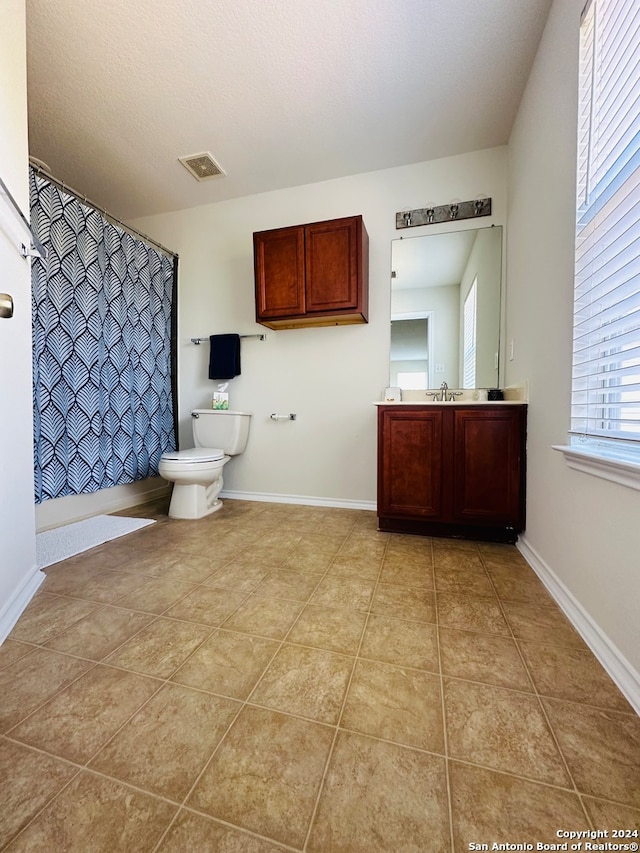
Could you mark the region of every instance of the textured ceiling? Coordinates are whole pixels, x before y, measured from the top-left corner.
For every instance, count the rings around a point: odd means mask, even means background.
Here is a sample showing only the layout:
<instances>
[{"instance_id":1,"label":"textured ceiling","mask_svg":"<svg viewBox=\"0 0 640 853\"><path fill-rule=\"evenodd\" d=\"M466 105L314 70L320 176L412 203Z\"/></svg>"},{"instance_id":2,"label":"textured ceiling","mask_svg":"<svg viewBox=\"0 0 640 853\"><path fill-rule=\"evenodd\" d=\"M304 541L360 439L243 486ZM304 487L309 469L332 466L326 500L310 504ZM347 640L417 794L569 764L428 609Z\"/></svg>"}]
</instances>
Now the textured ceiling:
<instances>
[{"instance_id":1,"label":"textured ceiling","mask_svg":"<svg viewBox=\"0 0 640 853\"><path fill-rule=\"evenodd\" d=\"M552 0L201 0L26 0L30 154L46 162L57 177L124 220L271 190L433 159L506 143ZM227 175L199 184L176 158L209 151Z\"/></svg>"},{"instance_id":2,"label":"textured ceiling","mask_svg":"<svg viewBox=\"0 0 640 853\"><path fill-rule=\"evenodd\" d=\"M447 233L432 234L392 240L392 269L395 273L394 282L394 290L454 286L460 284L477 234L476 230L464 230Z\"/></svg>"}]
</instances>

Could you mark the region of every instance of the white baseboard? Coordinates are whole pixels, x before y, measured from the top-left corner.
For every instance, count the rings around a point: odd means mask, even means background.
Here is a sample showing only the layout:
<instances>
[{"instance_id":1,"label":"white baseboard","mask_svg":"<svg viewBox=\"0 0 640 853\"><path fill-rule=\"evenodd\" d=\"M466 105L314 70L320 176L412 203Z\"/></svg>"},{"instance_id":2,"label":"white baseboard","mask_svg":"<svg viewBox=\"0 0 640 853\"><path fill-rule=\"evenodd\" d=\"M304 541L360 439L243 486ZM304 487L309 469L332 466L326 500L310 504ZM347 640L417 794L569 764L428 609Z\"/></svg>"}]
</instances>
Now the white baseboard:
<instances>
[{"instance_id":1,"label":"white baseboard","mask_svg":"<svg viewBox=\"0 0 640 853\"><path fill-rule=\"evenodd\" d=\"M12 597L3 608L0 614L0 646L9 634L41 584L45 579L45 574L36 567L35 567L23 583Z\"/></svg>"},{"instance_id":2,"label":"white baseboard","mask_svg":"<svg viewBox=\"0 0 640 853\"><path fill-rule=\"evenodd\" d=\"M640 674L632 665L586 611L556 574L545 562L524 537L519 537L517 547L558 605L634 709L640 716Z\"/></svg>"},{"instance_id":3,"label":"white baseboard","mask_svg":"<svg viewBox=\"0 0 640 853\"><path fill-rule=\"evenodd\" d=\"M377 510L377 503L373 501L362 501L295 495L247 492L228 490L223 490L220 494L221 498L263 502L267 502L304 505L311 506L321 506L337 508L360 510Z\"/></svg>"}]
</instances>

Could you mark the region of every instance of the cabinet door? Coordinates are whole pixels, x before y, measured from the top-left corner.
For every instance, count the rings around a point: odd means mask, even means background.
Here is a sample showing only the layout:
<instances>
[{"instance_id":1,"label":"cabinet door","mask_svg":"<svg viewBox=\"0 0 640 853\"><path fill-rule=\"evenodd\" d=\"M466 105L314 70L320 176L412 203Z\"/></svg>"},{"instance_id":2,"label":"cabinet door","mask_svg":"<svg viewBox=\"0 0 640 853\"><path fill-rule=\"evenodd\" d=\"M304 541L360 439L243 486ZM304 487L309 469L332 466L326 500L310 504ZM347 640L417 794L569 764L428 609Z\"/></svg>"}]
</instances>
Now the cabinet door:
<instances>
[{"instance_id":1,"label":"cabinet door","mask_svg":"<svg viewBox=\"0 0 640 853\"><path fill-rule=\"evenodd\" d=\"M305 314L304 263L304 229L301 225L294 227L254 233L254 251L256 298L256 317L258 321L264 318L292 316Z\"/></svg>"},{"instance_id":2,"label":"cabinet door","mask_svg":"<svg viewBox=\"0 0 640 853\"><path fill-rule=\"evenodd\" d=\"M454 411L453 462L453 521L461 523L505 524L520 529L523 519L523 490L525 433L524 426L524 407L483 409L477 406L475 409L458 409Z\"/></svg>"},{"instance_id":3,"label":"cabinet door","mask_svg":"<svg viewBox=\"0 0 640 853\"><path fill-rule=\"evenodd\" d=\"M378 482L378 514L419 518L439 518L443 512L442 476L443 446L442 412L438 410L423 412L413 412L395 409L385 409L380 412L379 434L380 438Z\"/></svg>"},{"instance_id":4,"label":"cabinet door","mask_svg":"<svg viewBox=\"0 0 640 853\"><path fill-rule=\"evenodd\" d=\"M359 289L359 238L358 227L361 223L358 218L353 217L311 224L305 227L306 277L306 312L329 312L361 308L358 304Z\"/></svg>"}]
</instances>

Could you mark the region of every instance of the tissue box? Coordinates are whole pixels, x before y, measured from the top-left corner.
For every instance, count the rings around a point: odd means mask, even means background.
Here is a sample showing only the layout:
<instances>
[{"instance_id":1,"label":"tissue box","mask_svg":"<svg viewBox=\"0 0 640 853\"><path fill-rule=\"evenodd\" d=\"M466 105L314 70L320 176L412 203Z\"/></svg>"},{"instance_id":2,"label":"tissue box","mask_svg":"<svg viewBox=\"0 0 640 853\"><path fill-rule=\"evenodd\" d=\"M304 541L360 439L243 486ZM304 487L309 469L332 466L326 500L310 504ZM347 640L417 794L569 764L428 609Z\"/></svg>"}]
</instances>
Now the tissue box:
<instances>
[{"instance_id":1,"label":"tissue box","mask_svg":"<svg viewBox=\"0 0 640 853\"><path fill-rule=\"evenodd\" d=\"M385 390L385 394L384 398L385 402L400 402L402 399L402 393L400 387L387 387Z\"/></svg>"},{"instance_id":2,"label":"tissue box","mask_svg":"<svg viewBox=\"0 0 640 853\"><path fill-rule=\"evenodd\" d=\"M213 410L225 410L229 409L229 396L228 392L213 392L212 405Z\"/></svg>"}]
</instances>

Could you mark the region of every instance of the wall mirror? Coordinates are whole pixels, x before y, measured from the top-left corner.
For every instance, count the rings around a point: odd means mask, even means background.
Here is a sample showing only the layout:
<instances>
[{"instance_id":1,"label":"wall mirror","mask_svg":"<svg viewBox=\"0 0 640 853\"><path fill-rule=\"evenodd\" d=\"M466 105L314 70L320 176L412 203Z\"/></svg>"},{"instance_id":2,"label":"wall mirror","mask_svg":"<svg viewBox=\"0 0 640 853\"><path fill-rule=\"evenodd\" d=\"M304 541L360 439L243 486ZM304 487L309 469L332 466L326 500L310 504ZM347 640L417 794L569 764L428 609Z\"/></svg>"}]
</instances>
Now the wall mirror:
<instances>
[{"instance_id":1,"label":"wall mirror","mask_svg":"<svg viewBox=\"0 0 640 853\"><path fill-rule=\"evenodd\" d=\"M390 385L407 390L438 388L444 380L452 388L499 388L499 354L501 307L502 226L482 228L392 240Z\"/></svg>"}]
</instances>

